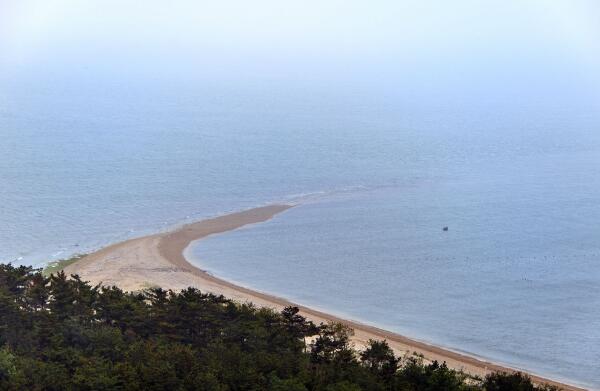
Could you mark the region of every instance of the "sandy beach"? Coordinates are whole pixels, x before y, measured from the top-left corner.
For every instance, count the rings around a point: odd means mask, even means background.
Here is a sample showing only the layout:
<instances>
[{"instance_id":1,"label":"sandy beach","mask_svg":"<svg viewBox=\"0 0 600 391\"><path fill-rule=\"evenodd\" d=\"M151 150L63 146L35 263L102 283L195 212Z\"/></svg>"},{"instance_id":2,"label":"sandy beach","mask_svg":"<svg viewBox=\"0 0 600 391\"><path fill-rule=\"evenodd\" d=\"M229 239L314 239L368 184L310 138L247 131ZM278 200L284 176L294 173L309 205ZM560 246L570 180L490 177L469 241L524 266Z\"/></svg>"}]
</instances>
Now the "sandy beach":
<instances>
[{"instance_id":1,"label":"sandy beach","mask_svg":"<svg viewBox=\"0 0 600 391\"><path fill-rule=\"evenodd\" d=\"M133 239L106 247L85 257L79 261L65 268L66 274L77 274L93 284L114 285L126 290L131 291L157 286L167 289L178 290L190 287L194 287L206 292L223 295L234 300L273 308L279 310L287 306L295 304L285 299L239 286L213 276L189 263L185 256L186 250L190 243L208 236L236 229L251 224L263 222L292 207L291 205L271 205L230 214L182 226L174 231ZM415 352L424 356L426 360L444 362L450 367L474 375L482 376L493 371L515 371L510 368L408 338L398 334L350 320L342 319L332 315L303 306L297 305L301 309L301 314L316 323L333 321L343 323L354 329L353 343L359 349L370 339L386 339L398 355L411 354ZM558 386L566 390L579 390L583 389L531 374L532 380Z\"/></svg>"}]
</instances>

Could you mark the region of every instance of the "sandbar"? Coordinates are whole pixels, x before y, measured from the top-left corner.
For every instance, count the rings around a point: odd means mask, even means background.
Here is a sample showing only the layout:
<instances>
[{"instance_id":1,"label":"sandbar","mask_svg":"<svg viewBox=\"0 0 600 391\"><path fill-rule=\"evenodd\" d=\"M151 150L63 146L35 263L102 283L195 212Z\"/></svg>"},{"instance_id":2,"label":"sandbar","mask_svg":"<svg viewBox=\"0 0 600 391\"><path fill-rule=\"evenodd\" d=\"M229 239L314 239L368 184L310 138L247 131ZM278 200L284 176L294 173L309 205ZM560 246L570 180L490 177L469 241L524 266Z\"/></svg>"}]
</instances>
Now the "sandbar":
<instances>
[{"instance_id":1,"label":"sandbar","mask_svg":"<svg viewBox=\"0 0 600 391\"><path fill-rule=\"evenodd\" d=\"M351 327L354 331L352 341L359 350L370 339L385 339L399 356L417 354L422 355L426 361L446 362L449 367L473 375L482 377L491 372L498 371L513 372L515 369L406 337L392 332L351 320L345 319L294 303L279 297L240 286L214 276L192 265L185 257L185 251L191 243L206 237L266 221L294 206L292 205L268 205L204 220L182 226L172 231L137 238L111 245L88 255L63 270L68 274L76 274L93 284L101 284L107 286L116 286L127 291L135 291L152 287L160 287L176 291L194 286L202 291L224 296L240 302L251 302L258 306L268 307L278 310L291 305L299 307L301 315L316 323L339 322ZM529 373L534 382L554 385L566 390L583 390L583 389Z\"/></svg>"}]
</instances>

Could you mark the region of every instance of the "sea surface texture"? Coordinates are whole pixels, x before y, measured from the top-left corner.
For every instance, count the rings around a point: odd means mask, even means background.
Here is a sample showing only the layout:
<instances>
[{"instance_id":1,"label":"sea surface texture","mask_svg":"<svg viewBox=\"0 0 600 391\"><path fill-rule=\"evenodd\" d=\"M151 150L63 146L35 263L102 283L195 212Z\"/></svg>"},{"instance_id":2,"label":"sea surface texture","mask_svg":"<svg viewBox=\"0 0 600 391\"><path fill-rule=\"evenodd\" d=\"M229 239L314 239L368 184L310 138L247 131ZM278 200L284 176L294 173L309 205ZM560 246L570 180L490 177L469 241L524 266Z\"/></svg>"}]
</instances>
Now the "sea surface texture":
<instances>
[{"instance_id":1,"label":"sea surface texture","mask_svg":"<svg viewBox=\"0 0 600 391\"><path fill-rule=\"evenodd\" d=\"M546 375L600 388L600 112L597 100L573 92L568 96L545 91L487 99L485 91L422 96L393 87L326 83L318 81L287 85L275 81L253 84L181 83L149 85L88 81L37 84L34 80L14 85L5 80L0 95L0 257L2 261L41 266L50 261L93 250L110 243L167 229L190 221L275 202L293 202L299 205L266 223L213 237L194 245L193 254L198 266L228 280L431 342Z\"/></svg>"}]
</instances>

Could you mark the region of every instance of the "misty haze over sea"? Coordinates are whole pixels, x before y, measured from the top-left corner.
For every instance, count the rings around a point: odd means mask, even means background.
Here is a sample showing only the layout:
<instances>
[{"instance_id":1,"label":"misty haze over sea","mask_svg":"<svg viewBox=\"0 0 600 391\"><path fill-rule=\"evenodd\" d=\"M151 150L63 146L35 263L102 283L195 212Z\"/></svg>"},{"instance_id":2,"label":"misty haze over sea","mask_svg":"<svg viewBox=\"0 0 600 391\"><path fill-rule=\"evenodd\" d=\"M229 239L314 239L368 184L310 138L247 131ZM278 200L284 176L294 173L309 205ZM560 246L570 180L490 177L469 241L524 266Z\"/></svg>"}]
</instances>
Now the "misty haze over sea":
<instances>
[{"instance_id":1,"label":"misty haze over sea","mask_svg":"<svg viewBox=\"0 0 600 391\"><path fill-rule=\"evenodd\" d=\"M192 248L198 266L226 279L394 331L552 377L600 388L600 67L597 20L600 11L593 2L544 7L534 0L525 7L516 2L493 2L489 9L438 4L439 14L427 13L415 1L382 9L355 3L285 9L268 2L257 8L230 10L216 6L181 6L156 19L158 1L144 10L109 2L103 19L87 6L72 7L62 15L58 1L34 18L25 5L0 5L0 107L0 261L37 265L206 217L275 202L297 202L301 204L269 222L207 239ZM211 12L226 18L227 23L211 21Z\"/></svg>"}]
</instances>

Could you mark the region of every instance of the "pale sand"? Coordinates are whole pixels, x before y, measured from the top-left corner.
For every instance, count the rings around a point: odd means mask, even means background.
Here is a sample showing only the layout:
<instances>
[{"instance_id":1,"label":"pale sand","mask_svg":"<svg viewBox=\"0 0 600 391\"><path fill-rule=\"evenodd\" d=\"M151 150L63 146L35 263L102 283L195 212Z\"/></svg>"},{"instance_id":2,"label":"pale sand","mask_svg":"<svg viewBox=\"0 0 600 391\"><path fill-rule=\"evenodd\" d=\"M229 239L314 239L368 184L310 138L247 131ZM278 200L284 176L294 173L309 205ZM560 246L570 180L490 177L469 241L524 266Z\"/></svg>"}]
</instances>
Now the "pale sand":
<instances>
[{"instance_id":1,"label":"pale sand","mask_svg":"<svg viewBox=\"0 0 600 391\"><path fill-rule=\"evenodd\" d=\"M213 276L191 265L184 256L184 252L191 242L212 235L236 229L246 225L267 221L275 215L290 208L290 205L272 205L230 214L186 225L171 232L147 236L112 245L100 250L65 268L66 274L77 274L93 284L114 285L128 291L133 291L155 286L175 290L194 287L206 292L223 295L236 301L249 302L278 310L290 305L299 306L302 315L316 323L339 322L347 325L354 329L353 344L360 349L370 339L386 339L398 355L418 353L424 356L427 361L446 362L449 367L474 375L483 376L492 371L501 371L512 372L513 369L411 339L395 333L341 318L303 306L297 305L278 297L239 286ZM582 390L582 389L533 375L531 376L534 381L557 385L566 390Z\"/></svg>"}]
</instances>

